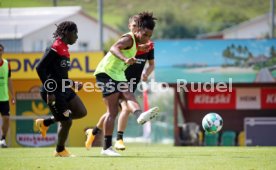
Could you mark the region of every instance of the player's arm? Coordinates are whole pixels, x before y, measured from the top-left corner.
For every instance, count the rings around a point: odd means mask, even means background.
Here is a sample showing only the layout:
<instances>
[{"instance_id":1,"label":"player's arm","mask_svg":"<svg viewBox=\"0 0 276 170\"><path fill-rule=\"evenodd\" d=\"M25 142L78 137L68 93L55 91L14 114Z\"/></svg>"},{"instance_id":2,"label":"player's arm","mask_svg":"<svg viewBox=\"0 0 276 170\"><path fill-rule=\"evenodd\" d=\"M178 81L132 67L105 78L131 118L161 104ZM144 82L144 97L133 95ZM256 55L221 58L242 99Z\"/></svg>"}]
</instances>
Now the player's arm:
<instances>
[{"instance_id":1,"label":"player's arm","mask_svg":"<svg viewBox=\"0 0 276 170\"><path fill-rule=\"evenodd\" d=\"M135 63L136 61L137 60L133 57L134 58L129 58L125 57L121 51L122 50L131 48L133 44L133 41L131 37L129 36L125 36L121 37L115 44L114 43L110 49L110 52L115 56L126 63L126 64L130 64L130 65Z\"/></svg>"},{"instance_id":2,"label":"player's arm","mask_svg":"<svg viewBox=\"0 0 276 170\"><path fill-rule=\"evenodd\" d=\"M44 86L44 84L48 78L47 74L49 66L54 62L54 58L58 55L57 52L52 49L47 49L42 58L38 64L38 66L36 68L38 75L43 84ZM47 92L47 103L50 104L54 104L55 99L56 99L53 93L51 92Z\"/></svg>"},{"instance_id":3,"label":"player's arm","mask_svg":"<svg viewBox=\"0 0 276 170\"><path fill-rule=\"evenodd\" d=\"M147 81L149 76L153 71L155 67L155 62L153 58L152 60L148 60L149 65L148 66L143 72L142 75L142 81Z\"/></svg>"},{"instance_id":4,"label":"player's arm","mask_svg":"<svg viewBox=\"0 0 276 170\"><path fill-rule=\"evenodd\" d=\"M10 64L9 64L8 79L8 88L11 96L12 104L16 103L15 102L15 96L13 88L13 86L11 78L11 71Z\"/></svg>"},{"instance_id":5,"label":"player's arm","mask_svg":"<svg viewBox=\"0 0 276 170\"><path fill-rule=\"evenodd\" d=\"M38 67L37 65L36 70L41 81L42 81L43 85L48 78L47 75L47 70L52 63L54 58L55 58L56 55L58 55L55 51L51 49L47 49L45 53L44 54L44 55L38 64Z\"/></svg>"},{"instance_id":6,"label":"player's arm","mask_svg":"<svg viewBox=\"0 0 276 170\"><path fill-rule=\"evenodd\" d=\"M143 71L142 75L141 79L142 77L142 81L147 81L149 76L153 71L155 67L154 54L154 50L153 43L150 51L149 51L147 55L148 55L147 60L148 58L148 64L149 64L147 68Z\"/></svg>"}]
</instances>

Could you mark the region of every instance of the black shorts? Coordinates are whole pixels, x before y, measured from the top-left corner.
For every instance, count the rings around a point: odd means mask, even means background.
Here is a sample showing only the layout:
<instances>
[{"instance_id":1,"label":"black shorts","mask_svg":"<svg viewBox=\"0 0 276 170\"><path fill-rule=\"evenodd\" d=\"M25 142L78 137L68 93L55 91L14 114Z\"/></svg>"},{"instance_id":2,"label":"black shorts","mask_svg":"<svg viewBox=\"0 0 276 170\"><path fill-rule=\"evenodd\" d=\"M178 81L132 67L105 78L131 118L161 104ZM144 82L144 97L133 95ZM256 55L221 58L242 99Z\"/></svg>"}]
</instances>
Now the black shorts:
<instances>
[{"instance_id":1,"label":"black shorts","mask_svg":"<svg viewBox=\"0 0 276 170\"><path fill-rule=\"evenodd\" d=\"M128 85L126 81L117 81L112 79L111 77L104 73L101 73L96 75L97 85L97 87L99 87L102 93L103 97L106 97L114 93L123 92L129 91L128 90Z\"/></svg>"},{"instance_id":2,"label":"black shorts","mask_svg":"<svg viewBox=\"0 0 276 170\"><path fill-rule=\"evenodd\" d=\"M140 81L140 79L134 78L132 79L135 81L132 81L128 80L129 90L130 92L134 93L135 92Z\"/></svg>"},{"instance_id":3,"label":"black shorts","mask_svg":"<svg viewBox=\"0 0 276 170\"><path fill-rule=\"evenodd\" d=\"M65 116L63 113L70 108L68 103L76 96L76 93L70 88L66 88L64 92L57 90L54 92L53 93L55 96L56 100L54 105L48 104L49 107L52 113L55 118L56 121L64 121L70 119L70 116ZM42 88L41 92L41 96L43 100L47 103L47 92Z\"/></svg>"},{"instance_id":4,"label":"black shorts","mask_svg":"<svg viewBox=\"0 0 276 170\"><path fill-rule=\"evenodd\" d=\"M8 116L11 114L9 113L10 111L9 101L0 101L0 112L2 116Z\"/></svg>"}]
</instances>

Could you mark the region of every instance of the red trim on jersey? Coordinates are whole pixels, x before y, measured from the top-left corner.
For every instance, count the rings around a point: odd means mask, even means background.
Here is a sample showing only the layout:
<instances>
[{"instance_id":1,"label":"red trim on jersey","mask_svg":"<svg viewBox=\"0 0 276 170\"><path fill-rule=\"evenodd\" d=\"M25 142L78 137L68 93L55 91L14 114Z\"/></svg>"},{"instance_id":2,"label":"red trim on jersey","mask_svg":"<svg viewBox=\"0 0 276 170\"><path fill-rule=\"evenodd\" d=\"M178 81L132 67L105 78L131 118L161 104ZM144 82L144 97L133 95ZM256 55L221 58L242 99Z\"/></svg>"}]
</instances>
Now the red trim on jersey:
<instances>
[{"instance_id":1,"label":"red trim on jersey","mask_svg":"<svg viewBox=\"0 0 276 170\"><path fill-rule=\"evenodd\" d=\"M51 48L55 51L61 56L63 56L67 58L70 58L70 55L68 49L68 45L63 42L60 38L57 38L54 43L53 43Z\"/></svg>"},{"instance_id":2,"label":"red trim on jersey","mask_svg":"<svg viewBox=\"0 0 276 170\"><path fill-rule=\"evenodd\" d=\"M3 58L0 62L0 68L3 64L4 62Z\"/></svg>"},{"instance_id":3,"label":"red trim on jersey","mask_svg":"<svg viewBox=\"0 0 276 170\"><path fill-rule=\"evenodd\" d=\"M154 43L151 41L149 41L150 45L149 47L149 51L153 49L154 49ZM143 51L137 51L136 55L141 55L149 52Z\"/></svg>"}]
</instances>

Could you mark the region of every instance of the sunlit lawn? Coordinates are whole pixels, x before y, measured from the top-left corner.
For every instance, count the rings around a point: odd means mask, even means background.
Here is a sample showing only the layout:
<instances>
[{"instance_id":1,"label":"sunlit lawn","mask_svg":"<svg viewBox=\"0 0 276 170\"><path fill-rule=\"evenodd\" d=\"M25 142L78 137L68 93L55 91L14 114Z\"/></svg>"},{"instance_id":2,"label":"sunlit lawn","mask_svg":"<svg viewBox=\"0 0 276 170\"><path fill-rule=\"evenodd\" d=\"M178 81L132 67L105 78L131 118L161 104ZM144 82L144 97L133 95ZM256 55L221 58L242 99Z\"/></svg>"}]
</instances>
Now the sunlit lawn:
<instances>
[{"instance_id":1,"label":"sunlit lawn","mask_svg":"<svg viewBox=\"0 0 276 170\"><path fill-rule=\"evenodd\" d=\"M105 157L100 155L101 148L97 147L88 151L83 148L77 147L69 147L68 149L78 157L72 158L57 158L52 156L54 148L50 147L42 148L14 148L0 149L0 170L25 170L37 169L42 170L46 169L55 170L75 170L82 169L86 170L90 169L97 170L102 170L106 169L110 170L114 169L123 170L131 170L135 169L152 170L154 169L159 170L190 169L199 170L204 169L209 170L244 169L248 170L267 169L276 170L276 147L175 147L167 145L128 145L127 151L119 152L123 155L120 157Z\"/></svg>"}]
</instances>

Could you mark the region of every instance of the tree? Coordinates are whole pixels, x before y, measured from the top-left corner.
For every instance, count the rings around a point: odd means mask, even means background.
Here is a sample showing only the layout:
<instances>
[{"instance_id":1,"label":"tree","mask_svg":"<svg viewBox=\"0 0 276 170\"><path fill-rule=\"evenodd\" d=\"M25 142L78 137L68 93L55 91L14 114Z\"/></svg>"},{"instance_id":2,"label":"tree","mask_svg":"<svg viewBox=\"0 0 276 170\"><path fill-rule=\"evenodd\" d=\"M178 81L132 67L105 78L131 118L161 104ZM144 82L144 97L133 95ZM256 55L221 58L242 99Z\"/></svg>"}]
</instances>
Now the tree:
<instances>
[{"instance_id":1,"label":"tree","mask_svg":"<svg viewBox=\"0 0 276 170\"><path fill-rule=\"evenodd\" d=\"M214 8L210 10L208 15L207 16L207 22L211 24L210 25L208 28L208 30L210 30L214 32L219 31L232 26L235 25L236 25L244 21L250 19L241 13L235 10L233 10L225 8Z\"/></svg>"},{"instance_id":2,"label":"tree","mask_svg":"<svg viewBox=\"0 0 276 170\"><path fill-rule=\"evenodd\" d=\"M228 58L230 58L231 54L230 47L228 47L223 51L223 55L225 60L226 65L228 65Z\"/></svg>"},{"instance_id":3,"label":"tree","mask_svg":"<svg viewBox=\"0 0 276 170\"><path fill-rule=\"evenodd\" d=\"M177 20L177 17L174 16L175 14L169 11L166 11L159 15L157 27L156 26L154 37L152 38L166 39L170 39L189 38L194 38L197 33L195 32L199 29L195 29L189 24L184 20L180 20L182 21Z\"/></svg>"},{"instance_id":4,"label":"tree","mask_svg":"<svg viewBox=\"0 0 276 170\"><path fill-rule=\"evenodd\" d=\"M194 38L197 34L199 29L194 27L186 21L184 20L179 21L175 15L175 14L169 11L166 11L161 13L158 17L157 23L154 32L152 39L175 39L190 38ZM123 23L117 27L123 32L127 32L128 30L126 23L128 23L128 20L131 15L127 15L124 19Z\"/></svg>"},{"instance_id":5,"label":"tree","mask_svg":"<svg viewBox=\"0 0 276 170\"><path fill-rule=\"evenodd\" d=\"M276 58L276 51L274 46L271 46L270 49L270 58Z\"/></svg>"}]
</instances>

